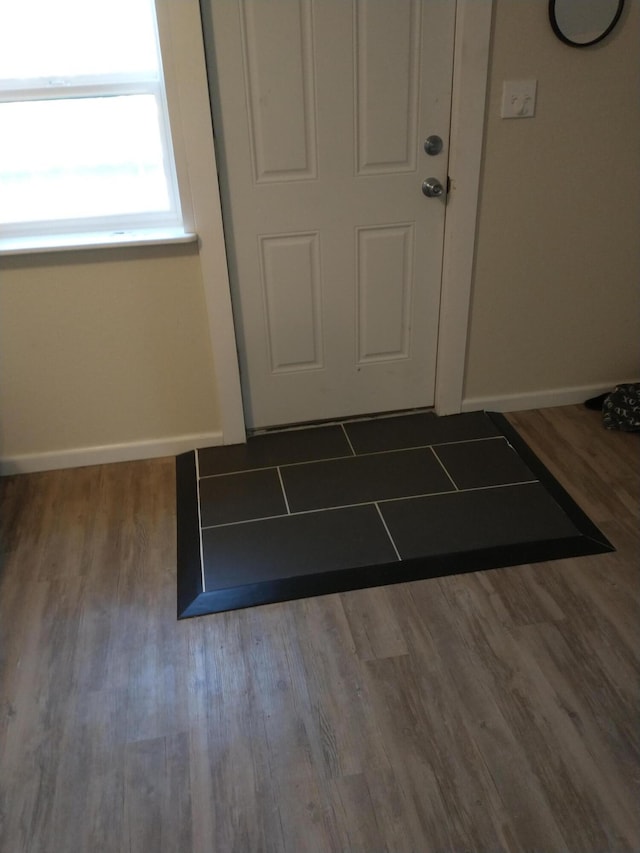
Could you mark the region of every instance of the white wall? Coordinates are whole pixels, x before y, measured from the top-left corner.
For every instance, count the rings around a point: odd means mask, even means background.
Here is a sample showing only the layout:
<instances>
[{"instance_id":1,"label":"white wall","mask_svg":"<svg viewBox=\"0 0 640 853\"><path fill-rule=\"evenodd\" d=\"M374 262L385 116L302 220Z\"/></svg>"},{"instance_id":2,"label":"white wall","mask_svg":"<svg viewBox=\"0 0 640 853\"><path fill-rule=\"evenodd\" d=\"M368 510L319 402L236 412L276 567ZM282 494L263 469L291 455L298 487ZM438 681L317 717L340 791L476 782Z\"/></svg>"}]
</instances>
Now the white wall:
<instances>
[{"instance_id":1,"label":"white wall","mask_svg":"<svg viewBox=\"0 0 640 853\"><path fill-rule=\"evenodd\" d=\"M583 49L569 48L554 37L547 21L547 0L496 0L490 85L465 392L471 406L515 398L516 408L562 400L573 390L583 400L588 390L640 377L640 312L637 307L640 265L640 2L629 0L619 28L601 45ZM539 84L535 118L502 121L499 116L503 80L536 78Z\"/></svg>"},{"instance_id":2,"label":"white wall","mask_svg":"<svg viewBox=\"0 0 640 853\"><path fill-rule=\"evenodd\" d=\"M190 246L115 249L6 258L0 261L0 456L5 462L5 472L110 459L154 455L189 445L195 434L205 434L213 444L218 439L219 416L198 252ZM110 454L109 447L122 444Z\"/></svg>"},{"instance_id":3,"label":"white wall","mask_svg":"<svg viewBox=\"0 0 640 853\"><path fill-rule=\"evenodd\" d=\"M198 244L153 246L0 257L0 471L7 473L178 453L196 446L243 439L239 403L220 410L218 395L232 403L239 398L225 256L220 215L198 0L157 0L172 127L189 227L199 234Z\"/></svg>"}]
</instances>

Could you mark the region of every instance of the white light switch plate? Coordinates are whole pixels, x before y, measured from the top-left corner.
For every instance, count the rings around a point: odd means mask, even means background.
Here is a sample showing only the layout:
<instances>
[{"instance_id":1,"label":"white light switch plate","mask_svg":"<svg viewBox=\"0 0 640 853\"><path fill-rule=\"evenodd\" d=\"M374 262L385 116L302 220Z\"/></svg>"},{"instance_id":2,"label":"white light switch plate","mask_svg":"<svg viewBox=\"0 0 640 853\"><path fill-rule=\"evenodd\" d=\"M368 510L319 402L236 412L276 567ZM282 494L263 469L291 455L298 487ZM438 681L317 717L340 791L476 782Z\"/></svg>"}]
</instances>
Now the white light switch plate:
<instances>
[{"instance_id":1,"label":"white light switch plate","mask_svg":"<svg viewBox=\"0 0 640 853\"><path fill-rule=\"evenodd\" d=\"M535 111L537 80L528 80L504 81L501 111L501 118L519 118L532 117L535 115Z\"/></svg>"}]
</instances>

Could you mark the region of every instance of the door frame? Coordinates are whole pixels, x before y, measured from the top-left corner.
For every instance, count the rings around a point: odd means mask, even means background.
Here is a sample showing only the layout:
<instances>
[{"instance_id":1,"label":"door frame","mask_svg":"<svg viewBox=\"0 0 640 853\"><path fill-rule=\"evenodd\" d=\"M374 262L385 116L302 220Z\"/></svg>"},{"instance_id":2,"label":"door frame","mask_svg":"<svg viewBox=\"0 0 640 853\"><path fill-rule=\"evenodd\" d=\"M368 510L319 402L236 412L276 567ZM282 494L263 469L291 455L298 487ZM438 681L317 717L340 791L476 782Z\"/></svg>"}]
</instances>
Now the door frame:
<instances>
[{"instance_id":1,"label":"door frame","mask_svg":"<svg viewBox=\"0 0 640 853\"><path fill-rule=\"evenodd\" d=\"M457 0L456 7L449 168L452 183L445 216L442 278L437 350L435 393L435 412L440 415L460 413L462 407L475 247L494 0ZM210 133L208 142L197 152L201 158L207 149L213 165L208 181L192 186L194 212L200 238L200 254L211 344L214 362L223 444L241 443L246 440L235 329L232 310L213 138ZM202 88L199 97L191 99L191 109L202 108Z\"/></svg>"},{"instance_id":2,"label":"door frame","mask_svg":"<svg viewBox=\"0 0 640 853\"><path fill-rule=\"evenodd\" d=\"M494 0L457 0L454 51L449 170L453 187L446 207L440 311L436 365L435 410L438 415L458 414L462 409L477 228L484 134L489 76L489 66Z\"/></svg>"}]
</instances>

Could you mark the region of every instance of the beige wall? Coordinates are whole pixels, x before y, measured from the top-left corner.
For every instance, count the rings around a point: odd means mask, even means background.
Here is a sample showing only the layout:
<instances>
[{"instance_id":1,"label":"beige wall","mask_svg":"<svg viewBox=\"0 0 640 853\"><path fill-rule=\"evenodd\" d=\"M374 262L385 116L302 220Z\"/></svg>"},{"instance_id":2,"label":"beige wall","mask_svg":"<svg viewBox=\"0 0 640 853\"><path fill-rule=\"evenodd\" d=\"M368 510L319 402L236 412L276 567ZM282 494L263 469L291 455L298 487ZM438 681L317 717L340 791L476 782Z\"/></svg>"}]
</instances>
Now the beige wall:
<instances>
[{"instance_id":1,"label":"beige wall","mask_svg":"<svg viewBox=\"0 0 640 853\"><path fill-rule=\"evenodd\" d=\"M466 398L494 397L624 381L640 375L640 333L638 299L640 269L640 2L629 0L619 28L602 45L584 49L569 48L554 37L547 22L547 0L496 0L485 151L465 393ZM537 114L531 119L501 120L499 116L503 80L538 78Z\"/></svg>"},{"instance_id":2,"label":"beige wall","mask_svg":"<svg viewBox=\"0 0 640 853\"><path fill-rule=\"evenodd\" d=\"M70 449L143 442L217 430L219 426L213 370L199 259L196 246L185 246L114 249L5 258L0 260L0 457L7 459L24 454L53 453Z\"/></svg>"}]
</instances>

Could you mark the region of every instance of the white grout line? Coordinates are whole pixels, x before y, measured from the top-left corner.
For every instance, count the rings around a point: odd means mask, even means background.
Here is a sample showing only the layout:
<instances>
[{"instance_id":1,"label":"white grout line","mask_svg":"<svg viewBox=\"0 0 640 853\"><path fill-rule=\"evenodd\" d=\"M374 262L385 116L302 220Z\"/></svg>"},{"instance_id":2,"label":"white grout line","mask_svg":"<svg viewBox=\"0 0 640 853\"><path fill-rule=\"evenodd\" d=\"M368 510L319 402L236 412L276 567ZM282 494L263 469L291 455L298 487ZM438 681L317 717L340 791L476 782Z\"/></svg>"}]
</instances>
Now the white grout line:
<instances>
[{"instance_id":1,"label":"white grout line","mask_svg":"<svg viewBox=\"0 0 640 853\"><path fill-rule=\"evenodd\" d=\"M199 530L200 565L201 570L202 592L206 591L205 584L204 564L203 543L203 533L201 510L200 491L199 460L199 452L197 449L195 452L196 483L197 497L197 506Z\"/></svg>"},{"instance_id":2,"label":"white grout line","mask_svg":"<svg viewBox=\"0 0 640 853\"><path fill-rule=\"evenodd\" d=\"M252 468L241 469L215 474L204 475L201 479L209 479L217 477L229 476L261 470L269 470L278 467L282 468L291 467L358 458L419 450L433 449L440 446L502 439L508 443L506 437L502 436L492 436L483 438L463 440L454 442L441 442L431 445L422 445L356 454L354 451L354 456L346 456L330 457L318 459L312 459L299 462L287 463L282 463L280 466L272 465L257 466ZM353 448L349 442L352 452Z\"/></svg>"},{"instance_id":3,"label":"white grout line","mask_svg":"<svg viewBox=\"0 0 640 853\"><path fill-rule=\"evenodd\" d=\"M257 521L270 520L289 517L300 516L308 514L323 512L356 507L361 506L371 505L373 501L365 501L365 502L327 507L322 507L306 510L291 512L288 516L284 514L275 515L256 518L246 519L234 522L229 522L215 525L211 525L202 529L209 529L251 523Z\"/></svg>"},{"instance_id":4,"label":"white grout line","mask_svg":"<svg viewBox=\"0 0 640 853\"><path fill-rule=\"evenodd\" d=\"M298 465L317 464L322 462L343 460L344 459L352 459L352 456L342 456L338 457L332 457L321 459L314 459L302 462L290 463L284 463L279 466L273 465L268 465L251 468L243 469L215 474L205 475L204 479L210 479L227 476L234 476L239 474L250 473L254 471L259 471L272 470L276 468L293 467Z\"/></svg>"},{"instance_id":5,"label":"white grout line","mask_svg":"<svg viewBox=\"0 0 640 853\"><path fill-rule=\"evenodd\" d=\"M297 515L306 514L306 512L296 512L289 515L283 513L278 515L263 516L247 519L243 519L236 521L211 525L201 528L204 530L208 530L254 523L255 522L271 520L290 517Z\"/></svg>"},{"instance_id":6,"label":"white grout line","mask_svg":"<svg viewBox=\"0 0 640 853\"><path fill-rule=\"evenodd\" d=\"M393 547L397 557L398 561L401 561L402 559L394 541L390 531L384 518L382 514L379 506L376 501L375 505L379 515L381 521L385 529Z\"/></svg>"},{"instance_id":7,"label":"white grout line","mask_svg":"<svg viewBox=\"0 0 640 853\"><path fill-rule=\"evenodd\" d=\"M528 485L541 482L535 479L524 481L467 488L434 492L405 495L372 501L364 501L356 503L317 507L312 509L289 512L289 516L295 516L363 506L426 498L480 491L492 490L514 486ZM266 516L206 526L201 529L209 529L249 523L256 521L269 520L288 517L285 513L277 515Z\"/></svg>"},{"instance_id":8,"label":"white grout line","mask_svg":"<svg viewBox=\"0 0 640 853\"><path fill-rule=\"evenodd\" d=\"M387 503L396 501L416 499L420 498L437 497L442 495L463 494L470 492L498 489L529 484L539 483L541 481L533 480L521 481L484 486L472 487L464 489L459 489L434 492L409 495L377 500L376 503ZM354 504L351 506L356 506L359 504Z\"/></svg>"},{"instance_id":9,"label":"white grout line","mask_svg":"<svg viewBox=\"0 0 640 853\"><path fill-rule=\"evenodd\" d=\"M457 485L449 473L444 464L438 455L434 447L430 447L433 454L443 470L450 481L456 490L456 491L460 491Z\"/></svg>"},{"instance_id":10,"label":"white grout line","mask_svg":"<svg viewBox=\"0 0 640 853\"><path fill-rule=\"evenodd\" d=\"M280 482L281 487L284 500L287 512L287 515L291 515L291 512L288 501L281 472L279 467L276 468Z\"/></svg>"},{"instance_id":11,"label":"white grout line","mask_svg":"<svg viewBox=\"0 0 640 853\"><path fill-rule=\"evenodd\" d=\"M248 437L260 436L278 434L290 433L308 430L320 430L340 425L342 421L329 419L329 420L318 422L307 422L286 426L247 429L247 433Z\"/></svg>"},{"instance_id":12,"label":"white grout line","mask_svg":"<svg viewBox=\"0 0 640 853\"><path fill-rule=\"evenodd\" d=\"M428 446L433 448L435 447L455 445L466 443L472 443L489 441L493 441L500 439L508 442L505 436L499 434L497 435L480 437L473 439L462 439L454 441L446 441L436 442Z\"/></svg>"},{"instance_id":13,"label":"white grout line","mask_svg":"<svg viewBox=\"0 0 640 853\"><path fill-rule=\"evenodd\" d=\"M414 415L426 414L433 411L433 407L420 407L407 410L394 411L370 415L356 415L333 419L330 418L319 422L303 422L303 423L271 428L263 428L251 429L247 431L249 436L258 435L265 435L277 433L294 432L309 429L319 429L346 424L361 422L367 422L391 419L401 417L410 417Z\"/></svg>"},{"instance_id":14,"label":"white grout line","mask_svg":"<svg viewBox=\"0 0 640 853\"><path fill-rule=\"evenodd\" d=\"M291 517L309 514L342 509L353 508L361 506L373 505L377 502L369 500L356 503L317 507L309 510L300 510L288 513ZM256 518L244 519L234 522L228 522L215 525L210 525L202 529L209 529L234 525L251 523L255 521L270 520L288 517L284 514L267 516ZM427 493L415 495L411 495L385 499L379 499L377 503L384 503L393 501L427 497L433 497L446 494L456 494L452 489L451 491Z\"/></svg>"},{"instance_id":15,"label":"white grout line","mask_svg":"<svg viewBox=\"0 0 640 853\"><path fill-rule=\"evenodd\" d=\"M434 492L405 495L373 501L365 501L356 503L317 507L309 510L290 511L286 514L282 514L245 519L236 521L204 526L202 530L212 529L243 524L247 524L259 521L298 516L315 513L372 505L410 500L480 491L492 490L516 486L541 483L536 479L524 481L467 488Z\"/></svg>"},{"instance_id":16,"label":"white grout line","mask_svg":"<svg viewBox=\"0 0 640 853\"><path fill-rule=\"evenodd\" d=\"M357 455L354 449L351 441L346 430L344 423L340 423L345 437L354 457Z\"/></svg>"},{"instance_id":17,"label":"white grout line","mask_svg":"<svg viewBox=\"0 0 640 853\"><path fill-rule=\"evenodd\" d=\"M530 480L513 482L497 484L485 486L472 487L459 490L461 493L481 491L491 490L513 486L541 483L541 481L537 479L532 479Z\"/></svg>"}]
</instances>

